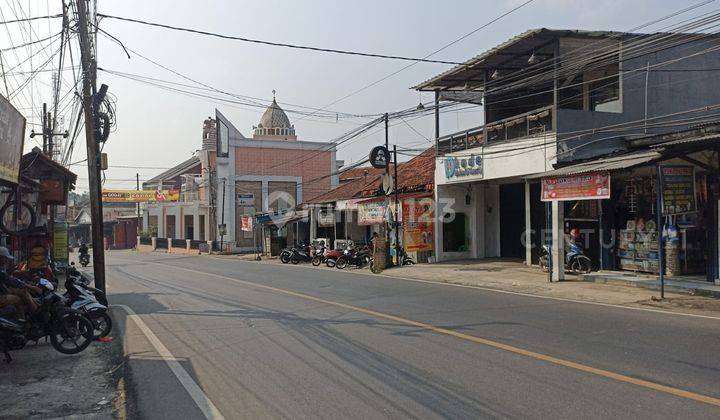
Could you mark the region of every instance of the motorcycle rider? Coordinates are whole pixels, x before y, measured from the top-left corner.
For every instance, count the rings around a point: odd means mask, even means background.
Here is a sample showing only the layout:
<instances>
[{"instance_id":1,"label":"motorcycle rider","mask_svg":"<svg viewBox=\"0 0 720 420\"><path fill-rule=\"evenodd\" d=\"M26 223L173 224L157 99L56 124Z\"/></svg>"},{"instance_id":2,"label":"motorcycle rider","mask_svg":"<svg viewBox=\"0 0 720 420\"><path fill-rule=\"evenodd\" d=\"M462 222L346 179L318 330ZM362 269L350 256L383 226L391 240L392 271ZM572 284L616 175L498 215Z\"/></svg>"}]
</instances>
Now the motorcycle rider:
<instances>
[{"instance_id":1,"label":"motorcycle rider","mask_svg":"<svg viewBox=\"0 0 720 420\"><path fill-rule=\"evenodd\" d=\"M88 246L86 245L84 241L82 241L78 249L79 254L80 256L87 255L89 252Z\"/></svg>"}]
</instances>

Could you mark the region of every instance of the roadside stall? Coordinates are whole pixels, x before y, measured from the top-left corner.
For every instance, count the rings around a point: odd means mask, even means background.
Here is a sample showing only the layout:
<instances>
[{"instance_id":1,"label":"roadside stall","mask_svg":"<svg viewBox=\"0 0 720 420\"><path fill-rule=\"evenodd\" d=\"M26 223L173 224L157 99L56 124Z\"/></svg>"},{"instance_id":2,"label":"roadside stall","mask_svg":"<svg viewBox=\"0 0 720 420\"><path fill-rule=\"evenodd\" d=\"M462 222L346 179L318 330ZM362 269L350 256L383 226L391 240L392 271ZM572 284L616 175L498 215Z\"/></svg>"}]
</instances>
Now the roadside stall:
<instances>
[{"instance_id":1,"label":"roadside stall","mask_svg":"<svg viewBox=\"0 0 720 420\"><path fill-rule=\"evenodd\" d=\"M716 150L720 137L685 138L682 142L661 142L646 149L573 165L540 174L542 200L549 202L558 201L561 206L562 223L551 227L553 240L568 241L570 229L578 229L585 254L592 260L593 268L600 270L606 277L621 276L627 272L650 275L659 275L692 280L716 281L718 277L718 201L720 194L718 179L719 154Z\"/></svg>"}]
</instances>

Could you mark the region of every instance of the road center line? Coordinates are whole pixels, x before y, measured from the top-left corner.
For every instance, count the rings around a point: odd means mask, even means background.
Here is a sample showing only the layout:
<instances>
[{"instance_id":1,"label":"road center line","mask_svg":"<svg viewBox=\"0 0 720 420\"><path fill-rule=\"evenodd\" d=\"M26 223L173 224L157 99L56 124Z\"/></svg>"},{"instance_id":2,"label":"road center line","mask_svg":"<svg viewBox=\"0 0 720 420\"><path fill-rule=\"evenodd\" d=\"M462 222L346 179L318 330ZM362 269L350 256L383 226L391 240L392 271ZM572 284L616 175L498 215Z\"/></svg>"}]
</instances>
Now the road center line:
<instances>
[{"instance_id":1,"label":"road center line","mask_svg":"<svg viewBox=\"0 0 720 420\"><path fill-rule=\"evenodd\" d=\"M663 309L647 308L631 306L624 304L616 304L559 297L492 288L484 286L463 284L420 279L383 274L372 274L345 270L342 274L356 275L361 276L366 279L370 276L394 280L400 280L404 281L450 287L473 289L497 293L528 297L538 299L552 300L573 303L608 307L629 310L688 317L717 320L720 320L720 317L716 316L679 312ZM301 265L293 265L293 269L298 268L310 270L325 270L321 267L317 267ZM225 261L233 261L228 258L209 256L208 258ZM243 261L241 262L256 263L251 261Z\"/></svg>"},{"instance_id":2,"label":"road center line","mask_svg":"<svg viewBox=\"0 0 720 420\"><path fill-rule=\"evenodd\" d=\"M720 407L720 398L713 397L633 377L567 360L475 336L388 314L339 302L332 301L301 293L226 276L173 265L160 263L152 261L145 261L148 263L173 268L206 276L210 276L257 288L275 292L353 311L427 330L440 334L446 335L531 358L622 382L642 387L656 391Z\"/></svg>"},{"instance_id":3,"label":"road center line","mask_svg":"<svg viewBox=\"0 0 720 420\"><path fill-rule=\"evenodd\" d=\"M119 307L126 311L130 320L131 318L153 346L161 358L163 359L198 407L207 419L224 420L224 417L200 387L187 372L168 349L136 313L129 307L125 305L113 304L112 307Z\"/></svg>"}]
</instances>

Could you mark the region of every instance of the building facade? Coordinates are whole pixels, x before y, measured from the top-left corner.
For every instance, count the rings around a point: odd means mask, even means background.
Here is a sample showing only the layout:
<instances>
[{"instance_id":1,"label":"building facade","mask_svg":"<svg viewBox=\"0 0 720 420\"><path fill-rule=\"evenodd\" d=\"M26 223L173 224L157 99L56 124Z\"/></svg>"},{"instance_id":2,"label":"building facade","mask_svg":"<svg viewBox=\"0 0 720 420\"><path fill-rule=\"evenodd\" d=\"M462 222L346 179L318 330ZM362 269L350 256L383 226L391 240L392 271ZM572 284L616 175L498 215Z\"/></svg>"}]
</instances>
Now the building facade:
<instances>
[{"instance_id":1,"label":"building facade","mask_svg":"<svg viewBox=\"0 0 720 420\"><path fill-rule=\"evenodd\" d=\"M157 189L180 189L180 201L175 203L150 204L146 206L145 229L156 226L157 236L182 239L222 242L223 251L249 251L255 249L262 237L258 229L243 230L242 219L252 219L257 213L280 212L294 208L305 201L326 192L338 184L337 175L327 176L337 172L335 143L301 141L286 114L274 99L263 114L251 137L246 137L217 109L215 118L208 118L203 125L202 149L194 157L144 184L144 188ZM273 237L293 241L292 232L282 226L273 230Z\"/></svg>"},{"instance_id":2,"label":"building facade","mask_svg":"<svg viewBox=\"0 0 720 420\"><path fill-rule=\"evenodd\" d=\"M707 118L712 112L708 105L720 103L718 79L697 76L697 70L720 65L720 54L711 48L718 42L717 37L676 34L642 35L610 32L536 29L525 32L459 66L417 85L416 90L435 92L437 103L448 101L482 104L484 109L484 125L441 137L436 126L438 155L435 170L435 195L440 223L436 224L435 240L438 260L499 257L524 259L527 264L536 263L541 244L552 243L555 277L562 277L564 228L579 226L592 231L590 242L599 242L598 204L541 200L539 178L532 176L572 164L627 152L634 138L671 131Z\"/></svg>"}]
</instances>

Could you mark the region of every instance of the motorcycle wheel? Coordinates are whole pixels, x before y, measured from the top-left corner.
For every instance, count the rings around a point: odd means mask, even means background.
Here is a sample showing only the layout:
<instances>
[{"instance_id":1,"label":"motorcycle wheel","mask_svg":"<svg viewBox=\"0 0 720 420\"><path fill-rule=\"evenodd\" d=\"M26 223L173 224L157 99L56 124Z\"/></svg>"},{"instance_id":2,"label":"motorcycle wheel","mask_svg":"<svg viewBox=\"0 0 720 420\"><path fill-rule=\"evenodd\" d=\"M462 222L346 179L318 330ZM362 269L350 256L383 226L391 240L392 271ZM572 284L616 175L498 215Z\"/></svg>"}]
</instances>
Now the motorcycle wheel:
<instances>
[{"instance_id":1,"label":"motorcycle wheel","mask_svg":"<svg viewBox=\"0 0 720 420\"><path fill-rule=\"evenodd\" d=\"M295 265L299 263L300 261L299 257L295 255L294 255L290 258L290 262Z\"/></svg>"},{"instance_id":2,"label":"motorcycle wheel","mask_svg":"<svg viewBox=\"0 0 720 420\"><path fill-rule=\"evenodd\" d=\"M335 267L336 263L336 260L331 258L326 260L325 263L327 267L331 268Z\"/></svg>"},{"instance_id":3,"label":"motorcycle wheel","mask_svg":"<svg viewBox=\"0 0 720 420\"><path fill-rule=\"evenodd\" d=\"M340 269L344 269L347 265L347 260L343 257L339 257L336 263L336 268Z\"/></svg>"},{"instance_id":4,"label":"motorcycle wheel","mask_svg":"<svg viewBox=\"0 0 720 420\"><path fill-rule=\"evenodd\" d=\"M290 254L286 252L282 252L280 255L280 261L284 264L286 264L290 262L290 258L291 256Z\"/></svg>"},{"instance_id":5,"label":"motorcycle wheel","mask_svg":"<svg viewBox=\"0 0 720 420\"><path fill-rule=\"evenodd\" d=\"M322 262L322 258L318 256L317 256L313 258L311 262L313 266L319 266Z\"/></svg>"},{"instance_id":6,"label":"motorcycle wheel","mask_svg":"<svg viewBox=\"0 0 720 420\"><path fill-rule=\"evenodd\" d=\"M94 339L97 339L108 336L112 329L112 320L110 316L106 313L94 313L89 315L91 320L94 325Z\"/></svg>"},{"instance_id":7,"label":"motorcycle wheel","mask_svg":"<svg viewBox=\"0 0 720 420\"><path fill-rule=\"evenodd\" d=\"M77 313L72 313L63 317L59 322L56 328L50 334L50 340L53 347L59 352L65 354L73 354L80 353L88 347L94 338L94 327L92 322L87 318Z\"/></svg>"},{"instance_id":8,"label":"motorcycle wheel","mask_svg":"<svg viewBox=\"0 0 720 420\"><path fill-rule=\"evenodd\" d=\"M577 275L582 274L588 274L591 270L591 263L589 258L584 256L579 256L573 260L571 267L572 272Z\"/></svg>"},{"instance_id":9,"label":"motorcycle wheel","mask_svg":"<svg viewBox=\"0 0 720 420\"><path fill-rule=\"evenodd\" d=\"M543 272L548 272L549 270L548 265L548 261L547 256L541 256L538 262L540 267Z\"/></svg>"}]
</instances>

